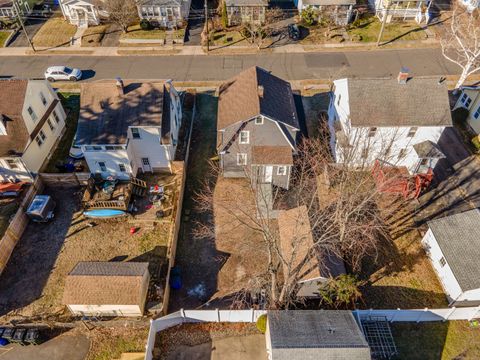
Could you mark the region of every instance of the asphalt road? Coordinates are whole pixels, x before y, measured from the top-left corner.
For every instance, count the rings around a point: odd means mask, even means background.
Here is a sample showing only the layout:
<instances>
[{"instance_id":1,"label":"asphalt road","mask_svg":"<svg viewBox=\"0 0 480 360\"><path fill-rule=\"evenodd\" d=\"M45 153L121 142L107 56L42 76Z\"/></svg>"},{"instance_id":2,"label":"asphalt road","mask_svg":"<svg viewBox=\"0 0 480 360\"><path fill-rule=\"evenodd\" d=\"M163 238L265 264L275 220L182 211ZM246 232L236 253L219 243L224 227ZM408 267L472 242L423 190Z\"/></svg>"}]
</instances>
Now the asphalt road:
<instances>
[{"instance_id":1,"label":"asphalt road","mask_svg":"<svg viewBox=\"0 0 480 360\"><path fill-rule=\"evenodd\" d=\"M179 81L224 80L253 65L257 65L272 71L276 75L288 80L321 79L337 78L346 76L371 77L395 76L402 66L409 67L413 76L432 75L439 76L459 73L459 68L442 57L439 49L412 49L406 50L362 51L310 53L285 53L250 55L206 56L125 56L103 57L69 56L42 56L0 57L0 77L18 77L23 78L42 77L45 69L50 65L66 65L86 70L88 79L98 79L113 78L119 76L125 79L172 79Z\"/></svg>"}]
</instances>

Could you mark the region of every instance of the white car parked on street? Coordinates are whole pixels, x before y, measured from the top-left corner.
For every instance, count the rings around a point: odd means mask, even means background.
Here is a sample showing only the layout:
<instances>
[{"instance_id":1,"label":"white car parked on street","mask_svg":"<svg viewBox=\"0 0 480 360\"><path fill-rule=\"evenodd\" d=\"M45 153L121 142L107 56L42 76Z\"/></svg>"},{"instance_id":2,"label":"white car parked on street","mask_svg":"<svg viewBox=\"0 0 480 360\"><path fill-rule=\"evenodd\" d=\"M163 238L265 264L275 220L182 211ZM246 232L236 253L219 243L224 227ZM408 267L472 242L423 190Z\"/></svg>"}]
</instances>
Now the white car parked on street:
<instances>
[{"instance_id":1,"label":"white car parked on street","mask_svg":"<svg viewBox=\"0 0 480 360\"><path fill-rule=\"evenodd\" d=\"M45 77L48 81L52 82L60 80L69 81L76 81L81 79L82 75L81 70L74 68L70 68L63 66L53 66L48 68L45 72Z\"/></svg>"}]
</instances>

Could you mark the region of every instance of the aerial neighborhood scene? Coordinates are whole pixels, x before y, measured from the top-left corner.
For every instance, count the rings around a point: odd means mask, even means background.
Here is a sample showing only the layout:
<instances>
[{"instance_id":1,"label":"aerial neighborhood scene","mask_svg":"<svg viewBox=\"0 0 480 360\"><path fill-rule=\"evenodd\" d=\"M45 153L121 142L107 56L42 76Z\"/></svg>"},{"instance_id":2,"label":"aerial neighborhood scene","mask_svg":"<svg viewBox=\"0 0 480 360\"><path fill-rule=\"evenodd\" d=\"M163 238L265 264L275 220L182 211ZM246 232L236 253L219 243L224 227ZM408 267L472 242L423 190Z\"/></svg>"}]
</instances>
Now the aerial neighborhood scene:
<instances>
[{"instance_id":1,"label":"aerial neighborhood scene","mask_svg":"<svg viewBox=\"0 0 480 360\"><path fill-rule=\"evenodd\" d=\"M473 0L0 0L0 360L341 360L457 360L480 359L480 1Z\"/></svg>"}]
</instances>

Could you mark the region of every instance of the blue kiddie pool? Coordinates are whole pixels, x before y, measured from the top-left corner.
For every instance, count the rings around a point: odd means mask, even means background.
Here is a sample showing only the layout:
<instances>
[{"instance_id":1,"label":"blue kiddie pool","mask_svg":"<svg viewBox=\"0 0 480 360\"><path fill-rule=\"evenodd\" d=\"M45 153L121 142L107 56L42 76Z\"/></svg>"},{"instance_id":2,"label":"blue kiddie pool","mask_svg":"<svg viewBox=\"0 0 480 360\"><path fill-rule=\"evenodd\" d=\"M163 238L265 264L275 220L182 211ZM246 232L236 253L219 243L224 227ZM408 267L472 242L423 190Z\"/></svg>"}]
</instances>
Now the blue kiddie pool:
<instances>
[{"instance_id":1,"label":"blue kiddie pool","mask_svg":"<svg viewBox=\"0 0 480 360\"><path fill-rule=\"evenodd\" d=\"M1 347L5 346L9 344L9 341L7 339L1 338L0 339L0 347Z\"/></svg>"}]
</instances>

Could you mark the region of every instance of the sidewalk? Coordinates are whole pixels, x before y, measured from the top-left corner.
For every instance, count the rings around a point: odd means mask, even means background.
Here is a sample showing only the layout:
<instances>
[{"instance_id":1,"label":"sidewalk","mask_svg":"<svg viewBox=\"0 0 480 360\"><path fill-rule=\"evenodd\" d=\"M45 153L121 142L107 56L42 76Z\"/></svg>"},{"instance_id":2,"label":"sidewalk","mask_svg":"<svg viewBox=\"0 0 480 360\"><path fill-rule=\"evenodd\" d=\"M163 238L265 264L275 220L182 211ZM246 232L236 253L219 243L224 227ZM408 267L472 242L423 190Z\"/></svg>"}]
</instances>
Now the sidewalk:
<instances>
[{"instance_id":1,"label":"sidewalk","mask_svg":"<svg viewBox=\"0 0 480 360\"><path fill-rule=\"evenodd\" d=\"M377 47L375 44L355 43L328 44L316 45L289 44L276 47L267 48L259 50L254 47L244 46L227 46L210 47L209 53L207 54L205 48L201 46L176 45L151 47L83 47L77 46L53 48L38 48L35 53L30 47L14 47L0 48L0 56L29 56L33 55L44 56L58 55L87 56L164 56L176 55L181 56L204 55L234 55L264 53L300 53L330 51L365 51L416 48L430 48L440 46L437 40L430 39L422 41L406 41L393 43L386 46Z\"/></svg>"}]
</instances>

